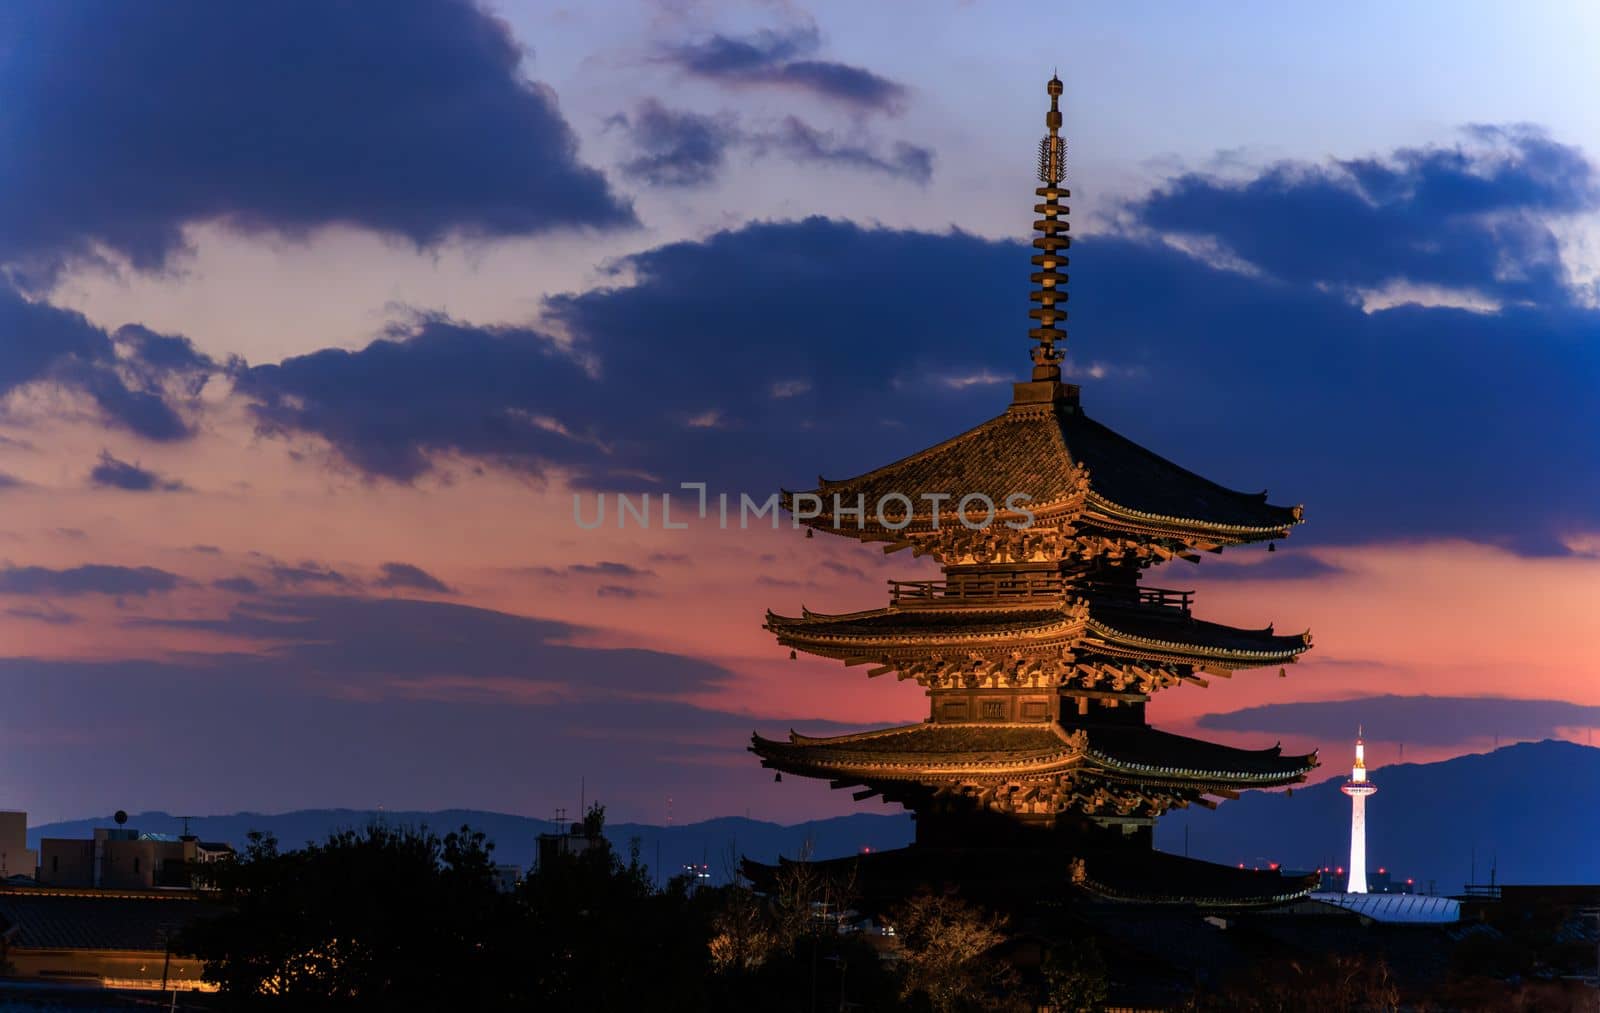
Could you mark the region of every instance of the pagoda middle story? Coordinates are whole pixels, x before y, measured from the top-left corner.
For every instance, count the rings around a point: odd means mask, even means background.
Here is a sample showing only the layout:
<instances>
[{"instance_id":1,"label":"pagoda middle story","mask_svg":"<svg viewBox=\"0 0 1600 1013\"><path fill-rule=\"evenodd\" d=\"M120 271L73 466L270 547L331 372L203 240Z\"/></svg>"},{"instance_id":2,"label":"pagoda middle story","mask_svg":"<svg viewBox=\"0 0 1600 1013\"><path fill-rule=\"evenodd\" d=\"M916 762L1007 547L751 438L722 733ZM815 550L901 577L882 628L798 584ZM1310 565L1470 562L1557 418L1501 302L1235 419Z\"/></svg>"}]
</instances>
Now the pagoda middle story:
<instances>
[{"instance_id":1,"label":"pagoda middle story","mask_svg":"<svg viewBox=\"0 0 1600 1013\"><path fill-rule=\"evenodd\" d=\"M1317 764L1317 756L1235 748L1155 730L1146 722L1145 705L1156 692L1264 667L1281 673L1311 646L1309 634L1238 628L1197 618L1190 592L1144 586L1141 574L1154 564L1287 537L1303 511L1222 487L1122 437L1084 412L1078 386L1061 381L1067 231L1058 79L1051 79L1047 134L1040 144L1032 282L1033 370L1002 414L942 443L860 476L785 495L785 508L811 529L935 558L944 572L939 580L892 581L886 607L842 614L767 615L766 627L784 648L864 667L868 676L915 681L928 695L929 716L921 723L835 737L753 738L751 749L767 767L900 804L915 813L916 843L904 853L869 856L877 879L907 886L924 874L994 876L999 851L1057 856L1064 890L1122 899L1224 905L1268 904L1304 895L1313 884L1163 855L1152 850L1152 826L1168 810L1236 798L1241 790L1299 784ZM746 865L759 882L764 867Z\"/></svg>"}]
</instances>

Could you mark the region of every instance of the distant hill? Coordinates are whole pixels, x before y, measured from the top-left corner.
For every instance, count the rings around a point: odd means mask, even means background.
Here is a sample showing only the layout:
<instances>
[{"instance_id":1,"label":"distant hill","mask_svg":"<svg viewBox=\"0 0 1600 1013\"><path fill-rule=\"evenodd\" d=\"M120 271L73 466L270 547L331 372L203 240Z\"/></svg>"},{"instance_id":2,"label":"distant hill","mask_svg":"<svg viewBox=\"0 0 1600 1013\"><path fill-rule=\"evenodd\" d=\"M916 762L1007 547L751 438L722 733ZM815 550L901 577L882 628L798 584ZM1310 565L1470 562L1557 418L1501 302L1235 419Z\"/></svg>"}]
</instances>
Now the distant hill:
<instances>
[{"instance_id":1,"label":"distant hill","mask_svg":"<svg viewBox=\"0 0 1600 1013\"><path fill-rule=\"evenodd\" d=\"M1403 764L1374 769L1372 776L1380 791L1368 801L1368 863L1451 893L1467 880L1475 847L1479 880L1486 880L1495 861L1501 883L1600 883L1600 750L1562 741L1542 741L1430 764ZM1191 856L1231 864L1276 861L1291 869L1347 864L1350 805L1337 779L1288 794L1252 791L1212 812L1197 807L1172 813L1158 824L1156 839L1161 850L1184 853L1186 826ZM670 877L688 863L706 862L715 880L724 881L736 854L766 861L808 853L820 859L901 846L912 840L913 828L908 815L858 814L788 826L734 817L670 827L623 823L607 826L607 834L624 855L636 837L642 862ZM194 834L241 845L249 830L267 830L289 847L379 818L398 825L425 825L442 832L467 824L488 833L500 861L530 867L537 833L550 831L550 821L486 811L382 812L338 809L200 817L191 821ZM94 827L112 825L109 816L30 828L30 844L42 836L88 838ZM133 814L128 825L147 832L179 833L182 821L164 812Z\"/></svg>"},{"instance_id":2,"label":"distant hill","mask_svg":"<svg viewBox=\"0 0 1600 1013\"><path fill-rule=\"evenodd\" d=\"M781 856L829 858L853 854L866 847L879 850L903 846L912 839L913 827L908 815L857 814L787 826L735 816L670 827L628 823L608 824L606 833L624 857L637 839L641 861L666 879L691 863L705 863L716 881L726 881L739 855L770 863ZM537 834L553 830L552 821L478 810L408 811L329 809L270 814L246 813L191 818L190 831L204 840L225 841L241 848L249 831L259 830L274 833L283 847L295 847L343 828L359 828L377 818L396 826L426 826L441 833L467 825L485 832L494 845L497 861L531 867ZM42 825L28 829L30 847L41 837L88 838L95 827L113 826L110 816ZM184 821L164 812L131 813L128 826L149 833L180 834Z\"/></svg>"},{"instance_id":3,"label":"distant hill","mask_svg":"<svg viewBox=\"0 0 1600 1013\"><path fill-rule=\"evenodd\" d=\"M1429 764L1400 764L1374 769L1370 777L1380 790L1367 801L1367 849L1369 870L1385 867L1400 878L1413 877L1421 887L1434 879L1439 892L1457 892L1469 877L1476 853L1477 879L1487 883L1492 862L1501 883L1600 883L1600 748L1547 739ZM1156 839L1161 850L1183 853L1187 826L1189 855L1228 864L1277 861L1289 868L1313 868L1324 864L1347 865L1349 852L1350 800L1339 792L1342 777L1292 793L1250 792L1212 812L1195 807L1170 814L1158 824ZM1324 756L1324 764L1334 768L1346 758Z\"/></svg>"}]
</instances>

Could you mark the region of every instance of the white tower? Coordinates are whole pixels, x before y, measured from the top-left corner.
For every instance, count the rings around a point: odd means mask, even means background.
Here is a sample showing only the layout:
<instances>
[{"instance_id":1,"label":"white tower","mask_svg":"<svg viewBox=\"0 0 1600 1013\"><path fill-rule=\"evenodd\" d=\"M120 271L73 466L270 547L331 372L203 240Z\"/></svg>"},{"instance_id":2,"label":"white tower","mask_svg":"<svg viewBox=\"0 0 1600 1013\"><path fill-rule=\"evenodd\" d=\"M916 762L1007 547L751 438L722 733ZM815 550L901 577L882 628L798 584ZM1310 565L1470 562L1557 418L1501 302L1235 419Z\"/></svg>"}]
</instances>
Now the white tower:
<instances>
[{"instance_id":1,"label":"white tower","mask_svg":"<svg viewBox=\"0 0 1600 1013\"><path fill-rule=\"evenodd\" d=\"M1355 759L1350 780L1343 785L1342 791L1352 798L1351 844L1347 893L1367 893L1367 884L1365 834L1365 805L1366 797L1376 792L1376 786L1367 780L1364 758L1364 744L1362 732L1359 728L1355 749Z\"/></svg>"}]
</instances>

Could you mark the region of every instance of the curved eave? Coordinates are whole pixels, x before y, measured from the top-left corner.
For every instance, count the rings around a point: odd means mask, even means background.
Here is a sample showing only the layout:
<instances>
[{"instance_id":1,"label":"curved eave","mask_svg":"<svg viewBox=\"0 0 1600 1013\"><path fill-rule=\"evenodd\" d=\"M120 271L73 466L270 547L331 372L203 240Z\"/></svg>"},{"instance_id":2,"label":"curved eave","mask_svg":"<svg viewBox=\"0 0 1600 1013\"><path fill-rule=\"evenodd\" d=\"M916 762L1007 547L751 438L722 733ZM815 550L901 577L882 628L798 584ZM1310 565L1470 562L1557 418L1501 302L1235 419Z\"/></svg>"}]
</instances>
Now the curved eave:
<instances>
[{"instance_id":1,"label":"curved eave","mask_svg":"<svg viewBox=\"0 0 1600 1013\"><path fill-rule=\"evenodd\" d=\"M986 776L1010 774L1041 776L1079 766L1085 755L1080 744L1070 741L1055 725L961 725L961 732L986 729L1038 731L1042 740L1053 731L1053 741L1033 750L985 750L954 752L872 750L870 744L904 734L925 733L931 726L921 723L836 737L812 738L790 732L790 742L770 740L753 733L749 750L762 758L762 766L804 776L852 776L877 779L919 781L956 776Z\"/></svg>"},{"instance_id":2,"label":"curved eave","mask_svg":"<svg viewBox=\"0 0 1600 1013\"><path fill-rule=\"evenodd\" d=\"M1234 669L1289 663L1311 648L1311 636L1309 632L1292 637L1276 637L1283 645L1260 649L1235 648L1134 635L1110 625L1103 620L1091 617L1087 622L1087 631L1101 638L1106 648L1119 649L1131 656L1153 656L1175 662L1193 661L1226 663Z\"/></svg>"},{"instance_id":3,"label":"curved eave","mask_svg":"<svg viewBox=\"0 0 1600 1013\"><path fill-rule=\"evenodd\" d=\"M1043 740L1039 748L1019 750L906 751L874 749L872 745L906 734L929 734L931 725L921 723L831 737L807 737L791 731L788 742L767 739L753 733L749 750L763 759L763 766L802 775L835 776L845 774L867 778L919 780L961 775L984 776L1013 773L1038 777L1087 765L1131 783L1160 783L1204 794L1216 788L1270 788L1300 783L1318 764L1315 755L1281 757L1277 750L1237 751L1240 759L1266 760L1278 769L1230 769L1217 765L1158 764L1095 746L1092 730L1087 741L1069 736L1059 725L972 724L945 726L952 733L1026 731Z\"/></svg>"},{"instance_id":4,"label":"curved eave","mask_svg":"<svg viewBox=\"0 0 1600 1013\"><path fill-rule=\"evenodd\" d=\"M1085 628L1087 620L1080 611L1061 611L1058 618L1047 621L1005 623L1005 616L1027 611L1042 611L1036 602L1028 606L1009 609L962 610L965 617L995 615L995 624L966 631L940 632L936 629L845 629L848 623L865 623L891 615L904 615L907 610L888 608L831 616L807 612L799 618L778 615L769 611L764 628L776 635L782 645L812 648L906 649L979 647L1012 641L1038 642L1078 637ZM950 611L939 611L939 615L949 615Z\"/></svg>"},{"instance_id":5,"label":"curved eave","mask_svg":"<svg viewBox=\"0 0 1600 1013\"><path fill-rule=\"evenodd\" d=\"M1178 538L1221 539L1234 545L1288 537L1291 528L1304 522L1303 506L1281 507L1268 505L1268 509L1282 512L1283 518L1280 524L1258 525L1244 525L1208 520L1203 518L1171 516L1143 511L1121 505L1090 489L1087 499L1085 517L1106 525L1124 529L1134 533Z\"/></svg>"},{"instance_id":6,"label":"curved eave","mask_svg":"<svg viewBox=\"0 0 1600 1013\"><path fill-rule=\"evenodd\" d=\"M1096 749L1091 745L1088 754L1099 766L1143 780L1159 779L1166 781L1233 787L1266 788L1286 786L1303 782L1309 773L1319 765L1315 754L1282 758L1289 764L1285 769L1269 771L1248 771L1198 768L1141 762Z\"/></svg>"}]
</instances>

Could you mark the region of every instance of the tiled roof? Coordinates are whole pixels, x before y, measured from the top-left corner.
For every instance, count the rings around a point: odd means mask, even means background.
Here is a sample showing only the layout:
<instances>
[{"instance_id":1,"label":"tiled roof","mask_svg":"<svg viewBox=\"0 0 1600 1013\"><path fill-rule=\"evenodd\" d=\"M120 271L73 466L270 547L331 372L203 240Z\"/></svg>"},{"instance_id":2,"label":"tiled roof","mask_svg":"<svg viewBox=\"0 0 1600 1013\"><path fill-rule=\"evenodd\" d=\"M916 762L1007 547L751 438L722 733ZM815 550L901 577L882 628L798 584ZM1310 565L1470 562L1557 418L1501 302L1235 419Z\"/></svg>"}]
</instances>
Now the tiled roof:
<instances>
[{"instance_id":1,"label":"tiled roof","mask_svg":"<svg viewBox=\"0 0 1600 1013\"><path fill-rule=\"evenodd\" d=\"M1145 531L1191 532L1237 542L1279 537L1301 520L1300 508L1271 505L1264 494L1230 490L1177 465L1118 434L1069 404L1019 406L977 427L916 454L849 480L822 480L818 490L824 505L818 525L849 535L859 528L852 515L830 516L835 494L846 508L854 505L859 494L865 497L869 526L876 504L891 494L898 493L914 500L915 520L910 531L927 527L932 507L920 498L923 493L951 495L941 506L941 527L958 524L957 500L968 493L983 493L1001 508L1011 494L1025 494L1030 510L1047 517L1054 509L1086 507L1094 518L1110 526ZM886 511L892 521L903 507L891 501Z\"/></svg>"},{"instance_id":2,"label":"tiled roof","mask_svg":"<svg viewBox=\"0 0 1600 1013\"><path fill-rule=\"evenodd\" d=\"M1269 784L1289 783L1299 780L1318 765L1315 754L1284 754L1279 746L1258 750L1248 750L1160 731L1147 726L1106 725L1092 728L1089 733L1092 754L1120 770L1152 777L1199 777L1221 774L1231 780L1246 780Z\"/></svg>"},{"instance_id":3,"label":"tiled roof","mask_svg":"<svg viewBox=\"0 0 1600 1013\"><path fill-rule=\"evenodd\" d=\"M788 742L753 736L751 750L773 765L799 773L807 771L860 772L915 779L923 773L936 780L940 771L956 767L1042 773L1079 764L1086 758L1096 767L1137 780L1268 786L1296 783L1318 764L1315 755L1284 755L1278 746L1262 750L1247 750L1166 733L1141 725L1085 725L1086 737L1054 724L921 723L841 736L818 738L791 733Z\"/></svg>"},{"instance_id":4,"label":"tiled roof","mask_svg":"<svg viewBox=\"0 0 1600 1013\"><path fill-rule=\"evenodd\" d=\"M822 653L895 648L977 645L990 641L1065 638L1071 641L1087 633L1086 646L1099 648L1120 657L1203 665L1212 662L1232 669L1287 663L1310 647L1310 634L1278 635L1272 629L1248 630L1195 619L1177 609L1128 607L1117 603L1095 603L1091 600L1086 628L1080 611L1067 603L1046 607L1030 604L1008 608L937 608L893 607L836 615L808 612L797 618L768 613L765 627L778 635L779 642Z\"/></svg>"},{"instance_id":5,"label":"tiled roof","mask_svg":"<svg viewBox=\"0 0 1600 1013\"><path fill-rule=\"evenodd\" d=\"M1139 609L1091 605L1090 630L1108 644L1136 652L1144 648L1156 654L1166 653L1178 656L1215 657L1238 667L1280 663L1292 659L1310 648L1310 634L1277 635L1271 627L1260 630L1248 630L1200 620L1170 609Z\"/></svg>"},{"instance_id":6,"label":"tiled roof","mask_svg":"<svg viewBox=\"0 0 1600 1013\"><path fill-rule=\"evenodd\" d=\"M195 919L215 912L213 906L186 892L149 892L0 887L0 934L5 934L7 946L18 949L73 949L165 952L166 940Z\"/></svg>"},{"instance_id":7,"label":"tiled roof","mask_svg":"<svg viewBox=\"0 0 1600 1013\"><path fill-rule=\"evenodd\" d=\"M876 642L888 639L925 638L946 642L967 638L1014 634L1042 633L1078 621L1080 616L1063 606L1045 607L1033 606L1019 608L932 609L926 610L893 607L836 615L807 612L802 617L787 617L768 612L767 628L781 635Z\"/></svg>"},{"instance_id":8,"label":"tiled roof","mask_svg":"<svg viewBox=\"0 0 1600 1013\"><path fill-rule=\"evenodd\" d=\"M791 732L789 743L752 736L751 751L776 765L798 772L803 769L845 770L860 767L897 769L912 777L925 770L961 766L1038 769L1066 765L1081 754L1081 745L1069 741L1057 725L1042 723L1026 725L1004 724L916 724L828 738L811 738Z\"/></svg>"}]
</instances>

